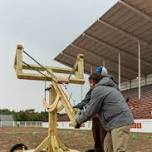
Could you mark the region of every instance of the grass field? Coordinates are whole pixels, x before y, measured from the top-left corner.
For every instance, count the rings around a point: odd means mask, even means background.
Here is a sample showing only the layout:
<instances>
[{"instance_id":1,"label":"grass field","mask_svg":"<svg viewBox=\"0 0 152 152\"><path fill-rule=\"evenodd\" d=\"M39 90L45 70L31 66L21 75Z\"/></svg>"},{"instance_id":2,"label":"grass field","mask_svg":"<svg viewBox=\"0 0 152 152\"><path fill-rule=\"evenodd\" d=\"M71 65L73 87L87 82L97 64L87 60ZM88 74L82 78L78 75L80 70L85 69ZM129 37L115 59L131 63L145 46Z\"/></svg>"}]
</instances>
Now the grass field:
<instances>
[{"instance_id":1,"label":"grass field","mask_svg":"<svg viewBox=\"0 0 152 152\"><path fill-rule=\"evenodd\" d=\"M38 145L44 138L47 134L47 129L41 128L0 128L0 152L9 152L10 147L14 144L19 143L23 143L27 145L31 149ZM93 141L91 131L83 131L75 130L77 131L71 130L59 130L59 136L62 141L69 147L80 150L82 152L84 152L86 149L93 148ZM131 135L130 140L129 149L130 147L130 152L152 152L152 133L150 134L135 134L135 133Z\"/></svg>"}]
</instances>

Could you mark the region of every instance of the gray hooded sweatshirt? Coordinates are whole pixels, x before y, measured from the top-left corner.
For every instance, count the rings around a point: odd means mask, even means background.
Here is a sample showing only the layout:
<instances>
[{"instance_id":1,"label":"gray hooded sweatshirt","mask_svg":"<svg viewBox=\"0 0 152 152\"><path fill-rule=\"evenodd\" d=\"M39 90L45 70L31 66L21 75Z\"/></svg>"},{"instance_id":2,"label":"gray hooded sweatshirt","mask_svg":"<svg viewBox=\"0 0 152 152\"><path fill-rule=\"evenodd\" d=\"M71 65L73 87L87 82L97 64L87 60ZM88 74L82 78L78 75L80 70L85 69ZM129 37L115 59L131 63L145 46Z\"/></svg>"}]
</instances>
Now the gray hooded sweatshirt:
<instances>
[{"instance_id":1,"label":"gray hooded sweatshirt","mask_svg":"<svg viewBox=\"0 0 152 152\"><path fill-rule=\"evenodd\" d=\"M98 84L97 83L91 94L91 99L87 106L86 105L86 109L81 111L78 116L76 120L78 124L81 124L89 120L95 116L97 115L99 118L101 122L101 123L106 130L109 131L115 128L118 128L124 126L133 124L134 120L133 121L133 116L123 96L119 90L118 89L116 84L110 78L106 77L102 79L101 79Z\"/></svg>"}]
</instances>

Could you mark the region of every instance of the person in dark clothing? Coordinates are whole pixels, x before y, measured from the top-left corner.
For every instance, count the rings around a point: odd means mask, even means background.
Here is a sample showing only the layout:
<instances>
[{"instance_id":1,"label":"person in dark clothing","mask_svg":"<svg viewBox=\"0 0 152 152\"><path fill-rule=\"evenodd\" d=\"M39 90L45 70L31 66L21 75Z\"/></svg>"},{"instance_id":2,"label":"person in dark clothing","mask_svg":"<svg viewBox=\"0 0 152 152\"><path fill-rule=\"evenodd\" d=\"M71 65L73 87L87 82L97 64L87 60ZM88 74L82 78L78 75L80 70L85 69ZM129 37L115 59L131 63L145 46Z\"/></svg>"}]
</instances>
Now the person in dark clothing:
<instances>
[{"instance_id":1,"label":"person in dark clothing","mask_svg":"<svg viewBox=\"0 0 152 152\"><path fill-rule=\"evenodd\" d=\"M94 143L95 152L104 152L104 140L106 136L107 132L102 126L100 121L98 117L94 117L92 120L92 129L93 137L95 144Z\"/></svg>"},{"instance_id":2,"label":"person in dark clothing","mask_svg":"<svg viewBox=\"0 0 152 152\"><path fill-rule=\"evenodd\" d=\"M106 135L107 131L103 128L98 117L93 117L92 120L92 131L95 144L94 145L95 152L104 152L103 147L104 143L104 139ZM87 93L85 97L81 102L74 106L74 108L77 108L81 110L85 109L85 108L89 102L91 98L91 93L93 89L95 86L95 84L99 82L101 78L101 75L99 74L92 74L89 78L90 89Z\"/></svg>"},{"instance_id":3,"label":"person in dark clothing","mask_svg":"<svg viewBox=\"0 0 152 152\"><path fill-rule=\"evenodd\" d=\"M85 97L81 102L74 106L73 107L73 108L77 108L81 110L85 108L85 106L89 103L91 96L92 89L90 89L87 93Z\"/></svg>"},{"instance_id":4,"label":"person in dark clothing","mask_svg":"<svg viewBox=\"0 0 152 152\"><path fill-rule=\"evenodd\" d=\"M127 97L126 102L129 103L130 99L128 98Z\"/></svg>"}]
</instances>

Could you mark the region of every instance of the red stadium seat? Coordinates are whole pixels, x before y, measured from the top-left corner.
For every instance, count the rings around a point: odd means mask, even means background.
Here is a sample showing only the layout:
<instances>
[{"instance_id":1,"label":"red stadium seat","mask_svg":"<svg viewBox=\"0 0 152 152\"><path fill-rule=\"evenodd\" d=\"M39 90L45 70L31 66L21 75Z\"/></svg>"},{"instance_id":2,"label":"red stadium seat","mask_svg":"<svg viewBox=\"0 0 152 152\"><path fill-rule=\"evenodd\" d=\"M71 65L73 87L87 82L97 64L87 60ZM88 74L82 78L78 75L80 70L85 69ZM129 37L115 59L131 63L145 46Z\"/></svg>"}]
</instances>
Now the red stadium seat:
<instances>
[{"instance_id":1,"label":"red stadium seat","mask_svg":"<svg viewBox=\"0 0 152 152\"><path fill-rule=\"evenodd\" d=\"M125 98L129 98L130 99L128 103L130 108L132 111L134 115L134 118L137 119L152 119L152 85L149 85L141 87L141 98L139 101L138 96L138 88L135 88L123 91L122 92L125 97Z\"/></svg>"}]
</instances>

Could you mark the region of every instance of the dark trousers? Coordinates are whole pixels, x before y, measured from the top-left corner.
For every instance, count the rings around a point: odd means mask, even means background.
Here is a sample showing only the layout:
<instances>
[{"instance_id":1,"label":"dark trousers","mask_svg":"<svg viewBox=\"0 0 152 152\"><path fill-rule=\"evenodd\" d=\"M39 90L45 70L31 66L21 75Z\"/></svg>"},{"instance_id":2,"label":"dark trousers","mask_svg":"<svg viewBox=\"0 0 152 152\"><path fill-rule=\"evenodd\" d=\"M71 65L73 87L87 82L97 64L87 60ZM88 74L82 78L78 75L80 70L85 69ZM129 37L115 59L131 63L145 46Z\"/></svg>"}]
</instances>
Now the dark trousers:
<instances>
[{"instance_id":1,"label":"dark trousers","mask_svg":"<svg viewBox=\"0 0 152 152\"><path fill-rule=\"evenodd\" d=\"M92 131L95 144L95 152L104 152L104 139L106 135L107 132L102 126L99 119L96 117L92 119Z\"/></svg>"}]
</instances>

